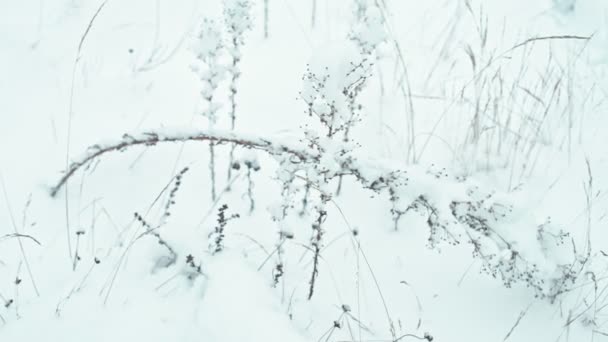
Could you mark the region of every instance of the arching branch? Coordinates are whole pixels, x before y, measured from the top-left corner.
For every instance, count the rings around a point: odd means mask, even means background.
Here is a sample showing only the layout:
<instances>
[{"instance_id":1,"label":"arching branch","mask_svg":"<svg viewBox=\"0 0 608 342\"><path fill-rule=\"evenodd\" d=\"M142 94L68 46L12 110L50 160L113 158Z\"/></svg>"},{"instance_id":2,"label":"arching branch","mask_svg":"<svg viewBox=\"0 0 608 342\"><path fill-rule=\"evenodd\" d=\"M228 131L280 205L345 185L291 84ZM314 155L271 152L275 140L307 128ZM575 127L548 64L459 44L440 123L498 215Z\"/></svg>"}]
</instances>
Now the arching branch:
<instances>
[{"instance_id":1,"label":"arching branch","mask_svg":"<svg viewBox=\"0 0 608 342\"><path fill-rule=\"evenodd\" d=\"M338 144L342 142L309 140L308 142L272 139L229 131L209 131L189 129L173 130L163 129L134 134L125 134L120 139L94 145L74 161L51 190L51 196L55 196L71 176L97 158L109 152L123 151L131 147L140 145L151 146L166 142L181 142L194 141L218 144L227 143L263 151L277 158L283 167L291 168L292 172L306 172L317 167L325 182L344 175L352 175L362 187L388 196L396 229L400 218L413 210L427 217L429 232L428 246L435 249L442 240L455 245L462 241L469 242L473 247L473 255L482 259L484 271L501 278L506 287L518 282L522 282L533 288L538 296L545 298L554 298L572 286L584 268L575 257L572 263L564 262L555 255L567 234L549 223L538 226L532 217L513 215L511 205L507 198L479 189L474 183L449 176L444 170L427 169L417 166L396 165L360 155ZM520 230L533 230L532 234L521 234ZM536 265L544 265L542 272ZM551 249L546 249L548 244L552 245ZM312 184L319 187L324 184Z\"/></svg>"},{"instance_id":2,"label":"arching branch","mask_svg":"<svg viewBox=\"0 0 608 342\"><path fill-rule=\"evenodd\" d=\"M285 153L291 154L298 157L303 160L313 157L309 151L290 144L286 142L271 141L257 136L236 133L232 131L220 131L186 130L182 129L174 130L164 129L151 132L146 132L135 134L124 134L121 139L97 144L90 146L84 154L74 160L57 183L51 189L50 196L55 197L59 191L70 177L71 177L80 169L95 159L109 152L122 151L132 147L141 145L148 146L153 146L160 143L171 142L184 142L191 141L221 143L232 143L247 148L259 149L270 154Z\"/></svg>"}]
</instances>

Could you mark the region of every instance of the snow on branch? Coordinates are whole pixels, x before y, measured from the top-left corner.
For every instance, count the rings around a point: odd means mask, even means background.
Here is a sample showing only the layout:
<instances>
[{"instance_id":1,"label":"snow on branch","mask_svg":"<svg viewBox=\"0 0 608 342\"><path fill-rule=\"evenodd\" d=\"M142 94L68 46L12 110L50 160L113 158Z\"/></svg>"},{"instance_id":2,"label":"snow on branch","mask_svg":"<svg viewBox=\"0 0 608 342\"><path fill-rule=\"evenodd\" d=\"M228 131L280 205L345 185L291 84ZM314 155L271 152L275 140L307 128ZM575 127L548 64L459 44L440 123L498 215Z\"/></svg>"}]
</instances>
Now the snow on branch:
<instances>
[{"instance_id":1,"label":"snow on branch","mask_svg":"<svg viewBox=\"0 0 608 342\"><path fill-rule=\"evenodd\" d=\"M182 142L193 141L213 143L219 144L224 143L233 143L243 147L257 149L265 151L271 154L278 153L287 153L299 158L304 159L311 157L307 155L304 150L299 150L295 147L287 143L272 142L260 137L227 131L210 130L208 131L192 129L162 129L153 131L130 134L124 134L121 139L97 143L91 146L81 155L74 160L64 174L52 188L50 194L54 198L64 185L78 170L87 165L95 159L109 152L122 152L129 148L142 145L147 146L153 146L159 143L170 142Z\"/></svg>"},{"instance_id":2,"label":"snow on branch","mask_svg":"<svg viewBox=\"0 0 608 342\"><path fill-rule=\"evenodd\" d=\"M313 209L320 215L313 227L317 233L314 241L321 250L324 217L327 215L326 204L334 194L332 181L345 176L352 176L364 188L388 198L395 230L399 229L401 220L414 214L421 216L429 229L428 246L437 250L442 242L454 245L464 243L471 245L473 256L482 261L482 270L500 280L508 287L520 283L532 288L537 296L554 301L558 295L569 290L584 270L585 261L570 248L568 235L549 221L538 223L533 215L520 206L515 206L516 200L512 194L501 194L483 190L472 181L449 175L446 170L394 164L360 155L348 142L339 141L307 131L303 138L274 140L230 131L205 131L190 129L165 129L132 134L126 134L120 139L94 145L74 161L52 190L50 195L55 196L70 177L95 159L109 152L122 151L137 145L151 146L166 142L198 141L216 144L225 143L266 152L275 158L278 164L277 179L283 183L282 202L273 212L273 219L279 223L282 236L294 236L285 219L299 210L297 202L303 197L302 211L306 211L310 189L314 189L320 194ZM311 296L316 276L316 268L310 286Z\"/></svg>"}]
</instances>

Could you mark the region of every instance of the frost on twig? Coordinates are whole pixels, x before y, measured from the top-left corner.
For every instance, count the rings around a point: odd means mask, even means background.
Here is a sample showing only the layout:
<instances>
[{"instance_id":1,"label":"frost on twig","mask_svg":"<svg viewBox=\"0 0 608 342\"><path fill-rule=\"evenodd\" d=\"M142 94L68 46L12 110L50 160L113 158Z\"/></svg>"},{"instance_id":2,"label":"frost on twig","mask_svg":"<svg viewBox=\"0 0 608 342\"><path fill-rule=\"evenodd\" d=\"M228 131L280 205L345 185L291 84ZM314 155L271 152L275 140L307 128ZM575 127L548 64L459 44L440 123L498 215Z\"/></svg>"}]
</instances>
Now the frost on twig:
<instances>
[{"instance_id":1,"label":"frost on twig","mask_svg":"<svg viewBox=\"0 0 608 342\"><path fill-rule=\"evenodd\" d=\"M197 60L192 69L197 75L201 82L201 94L205 107L201 114L208 119L209 129L214 129L218 120L218 112L221 107L221 103L216 98L216 94L219 86L226 76L226 67L221 63L222 52L224 48L221 30L214 20L210 19L206 19L202 21L201 27L192 47ZM209 144L210 157L211 195L213 202L216 198L215 156L214 143Z\"/></svg>"},{"instance_id":2,"label":"frost on twig","mask_svg":"<svg viewBox=\"0 0 608 342\"><path fill-rule=\"evenodd\" d=\"M226 47L228 54L231 58L231 62L227 69L230 76L229 94L230 110L230 127L233 131L236 126L236 105L237 83L241 75L240 68L240 64L242 57L242 48L245 42L245 34L252 28L253 22L251 16L251 10L252 4L250 0L224 0L224 20L229 38L229 42ZM230 151L227 177L228 181L232 178L231 174L232 170L231 166L234 160L234 144Z\"/></svg>"},{"instance_id":3,"label":"frost on twig","mask_svg":"<svg viewBox=\"0 0 608 342\"><path fill-rule=\"evenodd\" d=\"M350 33L349 38L357 44L362 54L369 55L373 54L379 45L388 40L388 35L384 25L385 25L381 10L369 0L356 0L354 12L356 21L354 23Z\"/></svg>"}]
</instances>

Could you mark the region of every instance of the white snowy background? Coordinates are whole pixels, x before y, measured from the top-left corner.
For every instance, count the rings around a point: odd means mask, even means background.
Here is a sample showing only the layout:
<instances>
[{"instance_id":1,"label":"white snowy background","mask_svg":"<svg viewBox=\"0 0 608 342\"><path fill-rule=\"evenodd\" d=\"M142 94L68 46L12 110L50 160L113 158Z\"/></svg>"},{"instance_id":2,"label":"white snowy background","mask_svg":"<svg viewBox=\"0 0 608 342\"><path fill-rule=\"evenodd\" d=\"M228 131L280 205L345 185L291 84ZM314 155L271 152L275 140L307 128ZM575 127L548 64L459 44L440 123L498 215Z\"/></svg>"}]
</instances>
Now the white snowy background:
<instances>
[{"instance_id":1,"label":"white snowy background","mask_svg":"<svg viewBox=\"0 0 608 342\"><path fill-rule=\"evenodd\" d=\"M608 3L603 0L120 0L0 0L0 341L480 341L608 341L608 115ZM158 132L160 140L204 133L271 145L264 149L235 148L240 167L227 178L231 144L215 145L216 200L211 200L210 149L206 141L165 142L105 153L77 170L52 198L50 194L68 168L102 147L147 136L144 132ZM328 112L333 99L339 111L348 107L342 89L363 74L366 82L357 98L361 113L344 145L341 135L332 141L307 106L309 99L316 114ZM427 226L433 215L453 221L450 203L478 198L481 212L501 215L485 235L457 221L446 228L458 243ZM285 190L291 160L280 152L278 145L305 149L316 134L325 150L317 162L299 169L294 183ZM328 193L314 292L309 299L314 260L313 229L321 192ZM400 170L397 197L369 189L385 170ZM241 47L233 49L225 9L250 3L250 13L236 13L235 26L244 33ZM344 146L364 181L350 176L325 181L328 174L341 172L338 155ZM210 91L205 80L211 69L220 72L211 107L204 97ZM234 131L230 122L230 78L237 70ZM316 101L309 74L330 76ZM215 252L219 211L226 204L221 251ZM506 260L519 260L523 271L510 284ZM196 58L213 50L216 43L225 47L211 64ZM362 70L351 73L364 47L369 54ZM306 182L310 180L311 205L300 208ZM542 284L535 288L521 278L530 274ZM481 241L484 254L474 253L473 241ZM261 166L249 176L246 161ZM281 205L294 206L284 218ZM235 69L231 63L235 54L241 59ZM437 212L424 207L421 195Z\"/></svg>"}]
</instances>

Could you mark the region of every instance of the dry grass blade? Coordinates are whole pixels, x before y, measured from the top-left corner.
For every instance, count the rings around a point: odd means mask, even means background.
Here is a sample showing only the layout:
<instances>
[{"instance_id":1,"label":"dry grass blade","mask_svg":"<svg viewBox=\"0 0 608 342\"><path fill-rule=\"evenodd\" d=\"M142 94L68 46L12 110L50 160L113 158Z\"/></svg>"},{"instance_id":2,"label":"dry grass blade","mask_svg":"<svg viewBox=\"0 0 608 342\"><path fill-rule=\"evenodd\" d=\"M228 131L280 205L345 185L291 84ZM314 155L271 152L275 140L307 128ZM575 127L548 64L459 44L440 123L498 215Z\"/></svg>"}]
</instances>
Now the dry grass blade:
<instances>
[{"instance_id":1,"label":"dry grass blade","mask_svg":"<svg viewBox=\"0 0 608 342\"><path fill-rule=\"evenodd\" d=\"M33 287L37 296L40 297L40 294L34 278L32 270L26 254L25 249L21 240L21 235L18 230L17 225L10 206L9 198L3 176L0 173L0 185L2 186L2 190L5 201L6 207L8 211L14 231L13 235L17 237L18 242L21 253Z\"/></svg>"},{"instance_id":2,"label":"dry grass blade","mask_svg":"<svg viewBox=\"0 0 608 342\"><path fill-rule=\"evenodd\" d=\"M529 38L522 42L517 44L501 53L495 58L489 60L487 64L476 73L471 82L476 79L496 61L500 60L510 53L514 51L531 43L539 41L558 40L582 40L587 41L592 39L593 35L589 36L563 35L556 35L552 36L547 36L535 37Z\"/></svg>"},{"instance_id":3,"label":"dry grass blade","mask_svg":"<svg viewBox=\"0 0 608 342\"><path fill-rule=\"evenodd\" d=\"M526 309L521 312L520 313L516 321L512 327L503 340L503 342L507 340L512 334L520 323L524 316L525 316L532 305L534 303L530 303Z\"/></svg>"},{"instance_id":4,"label":"dry grass blade","mask_svg":"<svg viewBox=\"0 0 608 342\"><path fill-rule=\"evenodd\" d=\"M79 60L84 43L97 17L106 4L108 0L104 0L100 5L90 20L79 42L77 52L72 67L71 84L70 88L69 103L67 117L66 149L65 158L65 163L67 169L69 166L69 160L71 141L72 122L75 87L75 82L77 65ZM65 210L66 231L67 245L69 258L72 259L71 231L70 226L70 220L68 188L68 184L66 182L66 195L64 200Z\"/></svg>"},{"instance_id":5,"label":"dry grass blade","mask_svg":"<svg viewBox=\"0 0 608 342\"><path fill-rule=\"evenodd\" d=\"M104 0L101 4L96 11L89 22L87 27L82 36L78 46L78 56L80 53L83 45L87 36L90 31L95 20L99 14L106 4L108 0Z\"/></svg>"},{"instance_id":6,"label":"dry grass blade","mask_svg":"<svg viewBox=\"0 0 608 342\"><path fill-rule=\"evenodd\" d=\"M1 237L0 236L0 241L10 238L25 238L29 239L33 241L40 246L41 246L41 243L35 238L31 236L26 234L14 233L12 234L7 234Z\"/></svg>"}]
</instances>

